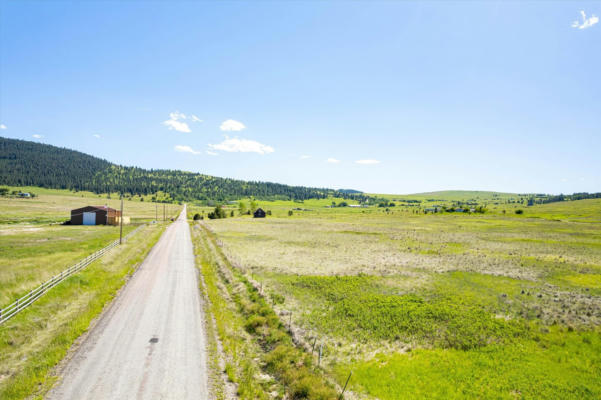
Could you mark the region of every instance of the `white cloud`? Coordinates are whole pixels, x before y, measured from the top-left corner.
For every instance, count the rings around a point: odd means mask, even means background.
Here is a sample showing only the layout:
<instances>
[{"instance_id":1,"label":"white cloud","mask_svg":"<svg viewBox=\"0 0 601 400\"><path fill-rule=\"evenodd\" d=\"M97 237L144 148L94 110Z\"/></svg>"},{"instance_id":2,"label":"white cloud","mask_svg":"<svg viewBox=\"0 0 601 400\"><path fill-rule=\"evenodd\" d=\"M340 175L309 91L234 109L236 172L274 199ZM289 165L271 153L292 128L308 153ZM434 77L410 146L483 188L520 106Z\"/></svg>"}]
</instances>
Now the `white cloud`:
<instances>
[{"instance_id":1,"label":"white cloud","mask_svg":"<svg viewBox=\"0 0 601 400\"><path fill-rule=\"evenodd\" d=\"M214 156L218 156L218 153L211 151L207 150L206 153L209 155Z\"/></svg>"},{"instance_id":2,"label":"white cloud","mask_svg":"<svg viewBox=\"0 0 601 400\"><path fill-rule=\"evenodd\" d=\"M185 145L176 145L174 148L174 150L178 152L189 153L195 155L201 154L201 152L193 149L189 146Z\"/></svg>"},{"instance_id":3,"label":"white cloud","mask_svg":"<svg viewBox=\"0 0 601 400\"><path fill-rule=\"evenodd\" d=\"M359 160L355 161L355 163L364 165L368 165L379 164L380 162L379 160L371 159L361 159L363 160Z\"/></svg>"},{"instance_id":4,"label":"white cloud","mask_svg":"<svg viewBox=\"0 0 601 400\"><path fill-rule=\"evenodd\" d=\"M168 120L163 122L163 124L169 128L169 130L175 130L181 132L189 133L191 131L187 123L173 120Z\"/></svg>"},{"instance_id":5,"label":"white cloud","mask_svg":"<svg viewBox=\"0 0 601 400\"><path fill-rule=\"evenodd\" d=\"M93 134L92 136L98 139L102 138L101 137L101 135L99 134Z\"/></svg>"},{"instance_id":6,"label":"white cloud","mask_svg":"<svg viewBox=\"0 0 601 400\"><path fill-rule=\"evenodd\" d=\"M298 158L302 160L313 158L311 157L313 156L308 155L302 155Z\"/></svg>"},{"instance_id":7,"label":"white cloud","mask_svg":"<svg viewBox=\"0 0 601 400\"><path fill-rule=\"evenodd\" d=\"M31 136L37 139L40 139L44 137L44 135L38 134L34 134Z\"/></svg>"},{"instance_id":8,"label":"white cloud","mask_svg":"<svg viewBox=\"0 0 601 400\"><path fill-rule=\"evenodd\" d=\"M162 123L167 126L169 130L175 130L181 132L189 133L191 131L187 123L180 120L184 120L187 118L185 114L181 113L178 111L174 111L169 114L170 118Z\"/></svg>"},{"instance_id":9,"label":"white cloud","mask_svg":"<svg viewBox=\"0 0 601 400\"><path fill-rule=\"evenodd\" d=\"M253 140L243 139L237 137L233 138L230 138L226 136L224 141L220 143L216 144L209 144L209 147L214 150L219 150L227 152L252 152L260 154L266 154L274 152L273 147L265 145Z\"/></svg>"},{"instance_id":10,"label":"white cloud","mask_svg":"<svg viewBox=\"0 0 601 400\"><path fill-rule=\"evenodd\" d=\"M7 126L3 124L0 124L0 130L6 130L7 128Z\"/></svg>"},{"instance_id":11,"label":"white cloud","mask_svg":"<svg viewBox=\"0 0 601 400\"><path fill-rule=\"evenodd\" d=\"M340 160L333 158L329 158L326 161L329 163L331 163L335 164L340 163Z\"/></svg>"},{"instance_id":12,"label":"white cloud","mask_svg":"<svg viewBox=\"0 0 601 400\"><path fill-rule=\"evenodd\" d=\"M195 115L193 113L190 117L190 119L194 122L202 122L202 120Z\"/></svg>"},{"instance_id":13,"label":"white cloud","mask_svg":"<svg viewBox=\"0 0 601 400\"><path fill-rule=\"evenodd\" d=\"M230 119L223 121L221 125L220 124L220 129L223 131L241 131L247 127L242 123L238 121Z\"/></svg>"},{"instance_id":14,"label":"white cloud","mask_svg":"<svg viewBox=\"0 0 601 400\"><path fill-rule=\"evenodd\" d=\"M182 119L184 120L188 117L186 115L178 111L174 111L169 114L171 120L180 120Z\"/></svg>"},{"instance_id":15,"label":"white cloud","mask_svg":"<svg viewBox=\"0 0 601 400\"><path fill-rule=\"evenodd\" d=\"M572 27L574 28L581 29L586 29L591 27L599 22L599 17L598 17L593 14L590 18L586 18L586 14L582 9L580 12L582 17L582 21L581 23L577 20L572 23Z\"/></svg>"}]
</instances>

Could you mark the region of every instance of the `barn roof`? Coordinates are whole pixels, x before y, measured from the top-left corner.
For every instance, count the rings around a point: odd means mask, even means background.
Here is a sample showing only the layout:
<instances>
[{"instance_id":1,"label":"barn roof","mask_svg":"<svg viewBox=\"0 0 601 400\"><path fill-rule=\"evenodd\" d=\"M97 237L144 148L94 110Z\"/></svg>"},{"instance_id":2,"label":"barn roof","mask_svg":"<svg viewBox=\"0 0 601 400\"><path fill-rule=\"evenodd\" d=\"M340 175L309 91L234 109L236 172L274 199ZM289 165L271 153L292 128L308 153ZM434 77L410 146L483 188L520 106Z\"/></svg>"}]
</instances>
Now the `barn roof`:
<instances>
[{"instance_id":1,"label":"barn roof","mask_svg":"<svg viewBox=\"0 0 601 400\"><path fill-rule=\"evenodd\" d=\"M114 209L107 206L86 206L81 208L73 209L72 211L93 210L93 209L105 211L118 211Z\"/></svg>"}]
</instances>

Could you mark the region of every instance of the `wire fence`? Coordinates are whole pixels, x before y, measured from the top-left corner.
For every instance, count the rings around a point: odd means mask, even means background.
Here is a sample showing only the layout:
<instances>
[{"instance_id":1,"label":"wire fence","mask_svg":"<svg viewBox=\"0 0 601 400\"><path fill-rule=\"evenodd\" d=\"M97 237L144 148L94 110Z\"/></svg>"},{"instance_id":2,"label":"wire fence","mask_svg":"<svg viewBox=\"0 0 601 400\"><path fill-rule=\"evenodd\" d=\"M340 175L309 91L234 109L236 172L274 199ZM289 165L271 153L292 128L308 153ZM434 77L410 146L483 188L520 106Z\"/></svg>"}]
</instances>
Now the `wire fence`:
<instances>
[{"instance_id":1,"label":"wire fence","mask_svg":"<svg viewBox=\"0 0 601 400\"><path fill-rule=\"evenodd\" d=\"M67 278L81 270L96 260L100 258L113 248L119 245L119 239L117 239L107 246L95 252L81 261L56 275L35 289L31 290L30 292L4 308L0 308L0 325L7 321L21 311L26 308L55 286ZM144 227L144 225L142 225L129 233L124 237L124 241Z\"/></svg>"}]
</instances>

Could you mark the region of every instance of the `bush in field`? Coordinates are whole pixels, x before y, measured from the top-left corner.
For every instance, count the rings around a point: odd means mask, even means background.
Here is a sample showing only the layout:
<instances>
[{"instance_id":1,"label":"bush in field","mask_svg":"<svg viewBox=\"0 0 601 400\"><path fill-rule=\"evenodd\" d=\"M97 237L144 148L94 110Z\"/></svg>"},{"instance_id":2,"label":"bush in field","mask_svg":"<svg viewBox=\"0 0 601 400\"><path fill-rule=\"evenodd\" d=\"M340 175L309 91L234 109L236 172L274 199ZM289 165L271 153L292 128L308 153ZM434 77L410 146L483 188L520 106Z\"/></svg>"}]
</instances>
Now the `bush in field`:
<instances>
[{"instance_id":1,"label":"bush in field","mask_svg":"<svg viewBox=\"0 0 601 400\"><path fill-rule=\"evenodd\" d=\"M209 213L208 216L209 219L220 219L228 217L226 211L220 206L222 205L219 205L215 207L214 211Z\"/></svg>"},{"instance_id":2,"label":"bush in field","mask_svg":"<svg viewBox=\"0 0 601 400\"><path fill-rule=\"evenodd\" d=\"M293 215L293 211L291 210L288 211L288 216L292 216Z\"/></svg>"},{"instance_id":3,"label":"bush in field","mask_svg":"<svg viewBox=\"0 0 601 400\"><path fill-rule=\"evenodd\" d=\"M524 213L525 212L521 209L517 209L516 211L515 209L515 214L520 215Z\"/></svg>"},{"instance_id":4,"label":"bush in field","mask_svg":"<svg viewBox=\"0 0 601 400\"><path fill-rule=\"evenodd\" d=\"M202 218L200 214L199 213L196 213L195 215L194 213L193 220L197 221L195 220L201 220Z\"/></svg>"}]
</instances>

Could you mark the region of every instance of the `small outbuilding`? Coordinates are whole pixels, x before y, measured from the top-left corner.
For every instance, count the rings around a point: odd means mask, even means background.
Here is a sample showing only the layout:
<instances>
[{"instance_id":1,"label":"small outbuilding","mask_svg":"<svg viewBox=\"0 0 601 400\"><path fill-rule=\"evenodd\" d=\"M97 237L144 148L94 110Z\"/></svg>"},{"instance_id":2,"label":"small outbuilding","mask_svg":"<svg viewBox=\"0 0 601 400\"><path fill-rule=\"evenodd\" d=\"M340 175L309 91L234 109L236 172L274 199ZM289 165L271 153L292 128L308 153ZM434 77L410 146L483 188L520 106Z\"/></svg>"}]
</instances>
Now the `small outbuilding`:
<instances>
[{"instance_id":1,"label":"small outbuilding","mask_svg":"<svg viewBox=\"0 0 601 400\"><path fill-rule=\"evenodd\" d=\"M264 218L266 217L266 213L265 212L262 208L259 208L254 212L253 217L256 218Z\"/></svg>"},{"instance_id":2,"label":"small outbuilding","mask_svg":"<svg viewBox=\"0 0 601 400\"><path fill-rule=\"evenodd\" d=\"M121 218L121 212L107 206L87 206L77 209L71 210L71 216L70 225L119 225Z\"/></svg>"}]
</instances>

